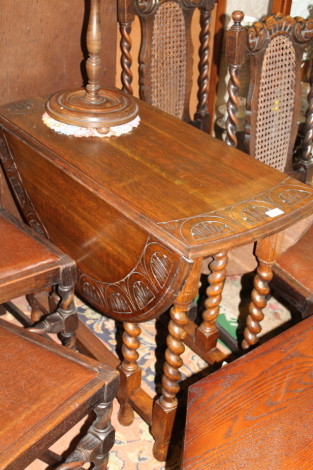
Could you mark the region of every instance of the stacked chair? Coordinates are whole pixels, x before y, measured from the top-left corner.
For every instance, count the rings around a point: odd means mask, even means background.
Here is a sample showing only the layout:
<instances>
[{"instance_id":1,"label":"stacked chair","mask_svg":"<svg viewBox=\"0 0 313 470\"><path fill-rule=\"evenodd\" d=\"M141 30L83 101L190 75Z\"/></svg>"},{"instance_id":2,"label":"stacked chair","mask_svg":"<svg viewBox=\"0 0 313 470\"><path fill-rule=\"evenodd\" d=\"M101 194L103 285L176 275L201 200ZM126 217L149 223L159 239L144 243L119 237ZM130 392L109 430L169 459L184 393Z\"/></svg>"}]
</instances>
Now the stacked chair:
<instances>
[{"instance_id":1,"label":"stacked chair","mask_svg":"<svg viewBox=\"0 0 313 470\"><path fill-rule=\"evenodd\" d=\"M112 403L118 388L118 373L114 370L75 352L75 331L77 327L77 315L73 299L76 276L76 267L74 262L50 242L4 210L0 208L0 302L3 314L6 309L7 302L22 296L51 288L57 288L59 303L54 292L55 312L48 315L29 329L25 329L0 319L0 373L1 377L0 398L1 402L0 419L1 424L0 437L0 468L7 470L23 469L38 457L50 465L61 461L60 457L47 449L83 418L94 410L97 416L86 434L81 440L76 448L68 457L65 464L57 467L61 470L80 468L87 462L93 462L95 470L106 469L108 458L108 453L114 442L114 431L110 422ZM39 336L59 332L63 345L58 344L50 339Z\"/></svg>"}]
</instances>

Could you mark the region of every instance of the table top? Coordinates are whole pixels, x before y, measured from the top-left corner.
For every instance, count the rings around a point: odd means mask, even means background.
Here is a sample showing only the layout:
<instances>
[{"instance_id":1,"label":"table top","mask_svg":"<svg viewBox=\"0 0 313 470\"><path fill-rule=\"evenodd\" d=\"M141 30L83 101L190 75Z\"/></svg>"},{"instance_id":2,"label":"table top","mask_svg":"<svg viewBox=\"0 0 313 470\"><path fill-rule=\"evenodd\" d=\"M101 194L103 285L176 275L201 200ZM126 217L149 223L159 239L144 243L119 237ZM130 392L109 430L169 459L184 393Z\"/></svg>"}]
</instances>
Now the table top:
<instances>
[{"instance_id":1,"label":"table top","mask_svg":"<svg viewBox=\"0 0 313 470\"><path fill-rule=\"evenodd\" d=\"M244 242L247 231L254 239L274 231L278 219L280 228L288 226L297 208L303 216L313 212L313 190L247 155L139 100L140 125L129 134L108 138L76 138L58 134L44 125L41 120L45 103L44 99L31 99L28 110L24 111L19 107L0 107L0 114L51 151L55 164L70 165L76 176L84 179L105 199L119 211L132 218L146 230L153 233L188 257L196 257ZM265 213L277 207L284 212L280 215L272 216Z\"/></svg>"},{"instance_id":2,"label":"table top","mask_svg":"<svg viewBox=\"0 0 313 470\"><path fill-rule=\"evenodd\" d=\"M118 286L127 279L128 286L119 291L119 299L129 287L129 276L138 275L158 280L153 288L176 292L187 275L194 259L245 244L273 234L284 229L313 213L313 189L275 170L195 128L143 102L138 100L140 124L128 134L116 137L75 137L58 134L41 122L46 100L34 98L0 107L0 124L4 131L0 140L1 159L28 222L50 236L53 241L76 261L79 269L88 276L88 298L97 306L106 304L102 290ZM144 304L152 305L155 292L146 291ZM119 300L117 309L133 310L132 301L122 307Z\"/></svg>"}]
</instances>

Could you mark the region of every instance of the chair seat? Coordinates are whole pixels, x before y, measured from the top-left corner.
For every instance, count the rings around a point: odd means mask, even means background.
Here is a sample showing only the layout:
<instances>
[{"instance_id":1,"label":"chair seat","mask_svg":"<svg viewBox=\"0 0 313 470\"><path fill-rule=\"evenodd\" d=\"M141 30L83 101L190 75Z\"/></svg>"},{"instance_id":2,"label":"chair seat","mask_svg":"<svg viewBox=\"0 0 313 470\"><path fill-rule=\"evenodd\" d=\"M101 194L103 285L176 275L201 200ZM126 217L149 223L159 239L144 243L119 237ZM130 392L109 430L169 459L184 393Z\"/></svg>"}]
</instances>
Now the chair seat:
<instances>
[{"instance_id":1,"label":"chair seat","mask_svg":"<svg viewBox=\"0 0 313 470\"><path fill-rule=\"evenodd\" d=\"M29 269L34 269L42 266L48 263L55 262L59 258L54 254L48 248L28 234L20 228L2 216L1 217L1 248L0 271L0 279L17 274L24 270L25 266ZM18 240L18 245L16 245L16 240Z\"/></svg>"},{"instance_id":2,"label":"chair seat","mask_svg":"<svg viewBox=\"0 0 313 470\"><path fill-rule=\"evenodd\" d=\"M0 304L17 297L33 292L44 289L49 286L59 284L65 271L69 269L74 280L76 276L76 271L75 262L50 242L41 237L34 231L2 209L0 209L0 231L1 235L0 256Z\"/></svg>"},{"instance_id":3,"label":"chair seat","mask_svg":"<svg viewBox=\"0 0 313 470\"><path fill-rule=\"evenodd\" d=\"M199 469L212 470L273 470L308 469L313 467L313 418L312 411L313 389L313 351L312 347L313 327L313 317L309 317L290 329L197 383L189 388L187 419L182 470L195 470Z\"/></svg>"},{"instance_id":4,"label":"chair seat","mask_svg":"<svg viewBox=\"0 0 313 470\"><path fill-rule=\"evenodd\" d=\"M1 404L0 413L0 454L1 468L10 469L24 468L31 462L37 458L51 445L81 419L85 416L99 403L113 398L116 391L116 380L117 372L112 369L105 367L95 361L8 323L0 319L0 369L1 377L0 400Z\"/></svg>"},{"instance_id":5,"label":"chair seat","mask_svg":"<svg viewBox=\"0 0 313 470\"><path fill-rule=\"evenodd\" d=\"M313 314L313 279L312 272L313 250L313 225L311 225L304 235L279 258L273 268L274 276L272 283L272 287L280 292L284 292L284 298L291 303L291 305L301 312L303 318Z\"/></svg>"}]
</instances>

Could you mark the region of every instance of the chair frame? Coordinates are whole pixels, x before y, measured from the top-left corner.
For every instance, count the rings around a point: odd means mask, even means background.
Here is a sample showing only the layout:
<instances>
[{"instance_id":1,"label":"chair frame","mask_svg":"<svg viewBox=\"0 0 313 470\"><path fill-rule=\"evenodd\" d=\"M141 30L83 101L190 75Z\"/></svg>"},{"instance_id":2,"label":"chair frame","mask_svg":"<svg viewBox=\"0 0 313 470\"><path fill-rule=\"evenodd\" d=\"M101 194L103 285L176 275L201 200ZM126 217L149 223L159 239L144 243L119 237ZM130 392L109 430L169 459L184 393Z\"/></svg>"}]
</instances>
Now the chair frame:
<instances>
[{"instance_id":1,"label":"chair frame","mask_svg":"<svg viewBox=\"0 0 313 470\"><path fill-rule=\"evenodd\" d=\"M234 24L226 34L226 51L225 58L229 68L230 78L228 86L229 99L227 103L226 144L236 147L237 143L236 132L238 125L237 113L239 108L238 94L240 85L239 73L243 65L249 56L251 74L249 92L247 98L247 112L245 132L245 150L252 156L257 158L255 146L256 127L258 116L258 105L260 86L260 71L270 42L279 35L289 36L295 52L295 96L300 96L301 72L301 62L305 48L313 38L313 20L305 20L299 17L295 18L278 13L268 17L262 22L257 22L247 30L241 23L244 17L243 12L237 11L232 14ZM305 174L304 179L306 183L311 184L313 173L312 145L313 137L312 125L313 109L312 85L308 99L309 103L306 119L304 146L302 156L295 169ZM290 137L285 169L285 173L291 173L293 169L292 158L295 140L297 134L300 105L299 100L295 100L290 130Z\"/></svg>"},{"instance_id":2,"label":"chair frame","mask_svg":"<svg viewBox=\"0 0 313 470\"><path fill-rule=\"evenodd\" d=\"M186 27L186 89L183 110L182 119L209 133L208 93L209 73L209 48L210 36L211 14L215 4L215 0L179 0L175 2L182 10ZM131 36L132 24L136 15L140 18L142 37L139 59L139 94L141 99L151 104L152 87L151 80L151 47L155 14L164 3L173 3L173 0L150 0L146 1L136 0L118 0L118 20L120 24L121 40L122 90L129 94L133 94L132 84L133 74L132 76ZM200 39L199 56L198 99L197 109L193 121L190 120L189 105L192 83L192 58L193 50L190 31L193 14L197 7L200 11L200 24L201 28Z\"/></svg>"}]
</instances>

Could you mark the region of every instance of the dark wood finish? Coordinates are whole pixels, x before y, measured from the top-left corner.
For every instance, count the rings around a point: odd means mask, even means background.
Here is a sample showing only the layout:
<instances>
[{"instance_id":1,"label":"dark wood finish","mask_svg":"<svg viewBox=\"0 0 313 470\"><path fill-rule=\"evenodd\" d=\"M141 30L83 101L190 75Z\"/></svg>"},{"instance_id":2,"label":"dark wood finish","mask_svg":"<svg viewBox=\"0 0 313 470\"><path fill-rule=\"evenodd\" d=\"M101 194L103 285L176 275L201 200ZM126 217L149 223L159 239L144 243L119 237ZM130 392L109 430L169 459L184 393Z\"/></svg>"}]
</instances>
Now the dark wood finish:
<instances>
[{"instance_id":1,"label":"dark wood finish","mask_svg":"<svg viewBox=\"0 0 313 470\"><path fill-rule=\"evenodd\" d=\"M227 104L228 118L226 122L227 144L237 146L236 132L238 124L237 113L239 107L238 94L240 84L239 75L240 70L249 55L250 65L250 85L247 100L247 115L245 131L245 149L250 155L286 173L291 173L293 169L292 157L299 122L301 87L301 64L304 50L313 37L313 20L305 20L301 18L293 18L279 14L267 17L263 22L258 22L251 26L248 31L240 24L245 15L240 11L235 11L232 16L234 24L226 34L226 61L229 66L230 78L228 87L229 97ZM310 157L312 149L312 110L309 108L303 156L297 166L301 171L306 173L303 180L310 184L312 179L312 161Z\"/></svg>"},{"instance_id":2,"label":"dark wood finish","mask_svg":"<svg viewBox=\"0 0 313 470\"><path fill-rule=\"evenodd\" d=\"M84 8L88 2L72 0L65 2L61 0L52 0L48 2L38 2L34 0L25 0L16 8L15 2L1 2L0 9L0 34L1 68L0 72L1 88L0 104L4 104L39 94L46 97L59 90L82 86L85 82L84 62L87 58L86 43L86 26L89 12ZM116 28L116 2L103 1L101 8L102 36L104 46L101 51L100 56L103 66L100 73L100 81L103 87L114 87L115 83L117 33Z\"/></svg>"},{"instance_id":3,"label":"dark wood finish","mask_svg":"<svg viewBox=\"0 0 313 470\"><path fill-rule=\"evenodd\" d=\"M67 459L68 463L75 462L70 465L60 465L59 470L79 468L86 462L95 462L95 469L105 469L108 458L108 453L114 442L114 430L111 425L110 420L112 401L116 394L118 386L118 376L117 372L93 360L78 354L28 331L0 320L0 356L1 388L0 392L1 406L0 414L1 426L0 453L1 467L7 470L22 469L38 458L57 440L91 411L95 410L97 418L74 450ZM18 413L19 419L11 419Z\"/></svg>"},{"instance_id":4,"label":"dark wood finish","mask_svg":"<svg viewBox=\"0 0 313 470\"><path fill-rule=\"evenodd\" d=\"M188 341L210 363L224 358L216 346L215 322L224 276L227 250L262 239L261 246L267 246L271 258L276 234L313 213L313 189L281 173L138 99L140 125L129 134L114 138L74 138L58 134L44 125L41 119L46 100L35 98L1 108L1 162L12 190L27 221L44 233L77 262L78 272L77 289L87 301L109 316L124 322L125 332L123 339L124 360L119 368L123 385L118 393L122 404L121 419L126 425L132 418L130 405L151 424L156 443L154 453L162 461L166 455L176 409L179 374L184 341ZM140 346L140 329L136 324L159 316L172 305L162 395L156 404L141 388L137 356ZM186 312L198 289L203 257L214 255L216 265L213 276L216 288L212 293L200 334L186 318ZM77 338L84 351L103 360L109 353L88 335L81 327ZM272 217L266 212L278 207L283 213ZM205 351L204 342L212 350Z\"/></svg>"},{"instance_id":5,"label":"dark wood finish","mask_svg":"<svg viewBox=\"0 0 313 470\"><path fill-rule=\"evenodd\" d=\"M226 144L237 146L236 130L238 125L237 114L239 105L238 92L240 84L239 75L242 66L249 56L250 62L251 82L247 99L247 119L245 133L245 144L247 152L259 159L312 185L313 163L312 155L313 141L312 119L313 111L313 76L311 75L303 143L302 154L298 162L292 162L296 134L298 131L301 77L301 65L304 49L313 37L313 20L294 19L289 16L284 16L280 13L269 17L262 22L258 22L248 30L241 25L244 15L241 11L235 11L232 16L235 23L226 34L226 60L229 65L230 79L228 87L229 97L227 105L228 117L226 124L227 133ZM295 307L306 317L313 308L312 299L313 291L309 281L311 269L312 245L307 239L313 231L311 227L304 239L297 241L298 233L294 233L294 239L290 244L297 243L294 247L289 248L287 254L281 256L273 266L274 277L271 283L272 287ZM275 63L274 69L265 68L265 64ZM268 135L271 133L275 138L268 145ZM280 48L275 50L275 41L281 41ZM269 108L265 117L264 110L267 103ZM286 80L290 80L290 86L286 88ZM267 120L271 123L272 131L268 127ZM291 6L286 3L286 11ZM254 325L255 333L259 326ZM284 97L284 88L288 94Z\"/></svg>"},{"instance_id":6,"label":"dark wood finish","mask_svg":"<svg viewBox=\"0 0 313 470\"><path fill-rule=\"evenodd\" d=\"M123 90L127 93L132 94L132 83L131 28L136 14L140 20L142 37L139 60L139 76L140 98L184 121L193 123L197 127L207 132L209 131L208 95L209 67L209 48L211 29L211 14L216 0L200 0L196 2L189 0L181 0L176 3L169 1L162 2L150 0L142 3L138 0L118 0L118 20L120 24L121 38L121 51L122 77ZM198 101L197 108L193 121L190 120L189 107L192 80L192 63L193 49L191 37L191 23L193 14L196 8L200 8L200 23L201 27L199 51Z\"/></svg>"},{"instance_id":7,"label":"dark wood finish","mask_svg":"<svg viewBox=\"0 0 313 470\"><path fill-rule=\"evenodd\" d=\"M208 112L210 117L210 124L209 133L212 134L214 129L214 125L216 104L220 71L221 63L223 55L223 50L225 35L225 30L226 4L226 0L218 0L215 5L214 14L215 19L214 24L214 28L213 47L210 71L209 85L208 90Z\"/></svg>"},{"instance_id":8,"label":"dark wood finish","mask_svg":"<svg viewBox=\"0 0 313 470\"><path fill-rule=\"evenodd\" d=\"M91 0L90 12L87 33L87 50L89 56L86 63L86 67L88 79L88 83L85 89L79 88L58 92L51 97L47 104L47 110L49 115L53 118L64 123L81 127L96 128L99 133L104 134L108 133L111 127L125 124L133 119L137 116L138 110L137 106L130 96L125 95L117 90L111 90L101 89L99 82L99 76L101 69L101 62L100 55L102 43L101 39L100 4L100 0Z\"/></svg>"},{"instance_id":9,"label":"dark wood finish","mask_svg":"<svg viewBox=\"0 0 313 470\"><path fill-rule=\"evenodd\" d=\"M271 283L272 289L277 292L295 308L300 312L303 318L313 314L313 289L312 266L313 226L311 226L300 239L282 255L278 259L273 267L274 278Z\"/></svg>"},{"instance_id":10,"label":"dark wood finish","mask_svg":"<svg viewBox=\"0 0 313 470\"><path fill-rule=\"evenodd\" d=\"M285 15L291 14L290 13L292 2L292 0L273 0L271 6L271 10L272 14L274 14L278 12L280 12Z\"/></svg>"},{"instance_id":11,"label":"dark wood finish","mask_svg":"<svg viewBox=\"0 0 313 470\"><path fill-rule=\"evenodd\" d=\"M232 363L196 383L189 388L186 426L184 444L182 470L231 470L235 469L248 470L307 469L312 468L313 432L313 421L311 409L313 394L312 372L313 362L312 340L313 330L313 318L310 317Z\"/></svg>"},{"instance_id":12,"label":"dark wood finish","mask_svg":"<svg viewBox=\"0 0 313 470\"><path fill-rule=\"evenodd\" d=\"M58 287L58 307L55 313L48 315L42 322L35 324L35 331L42 333L60 333L64 344L71 348L75 347L75 332L77 328L77 314L73 299L74 295L74 285L76 281L76 267L74 261L47 240L5 211L0 209L1 242L0 249L0 304L24 295L56 286Z\"/></svg>"}]
</instances>

